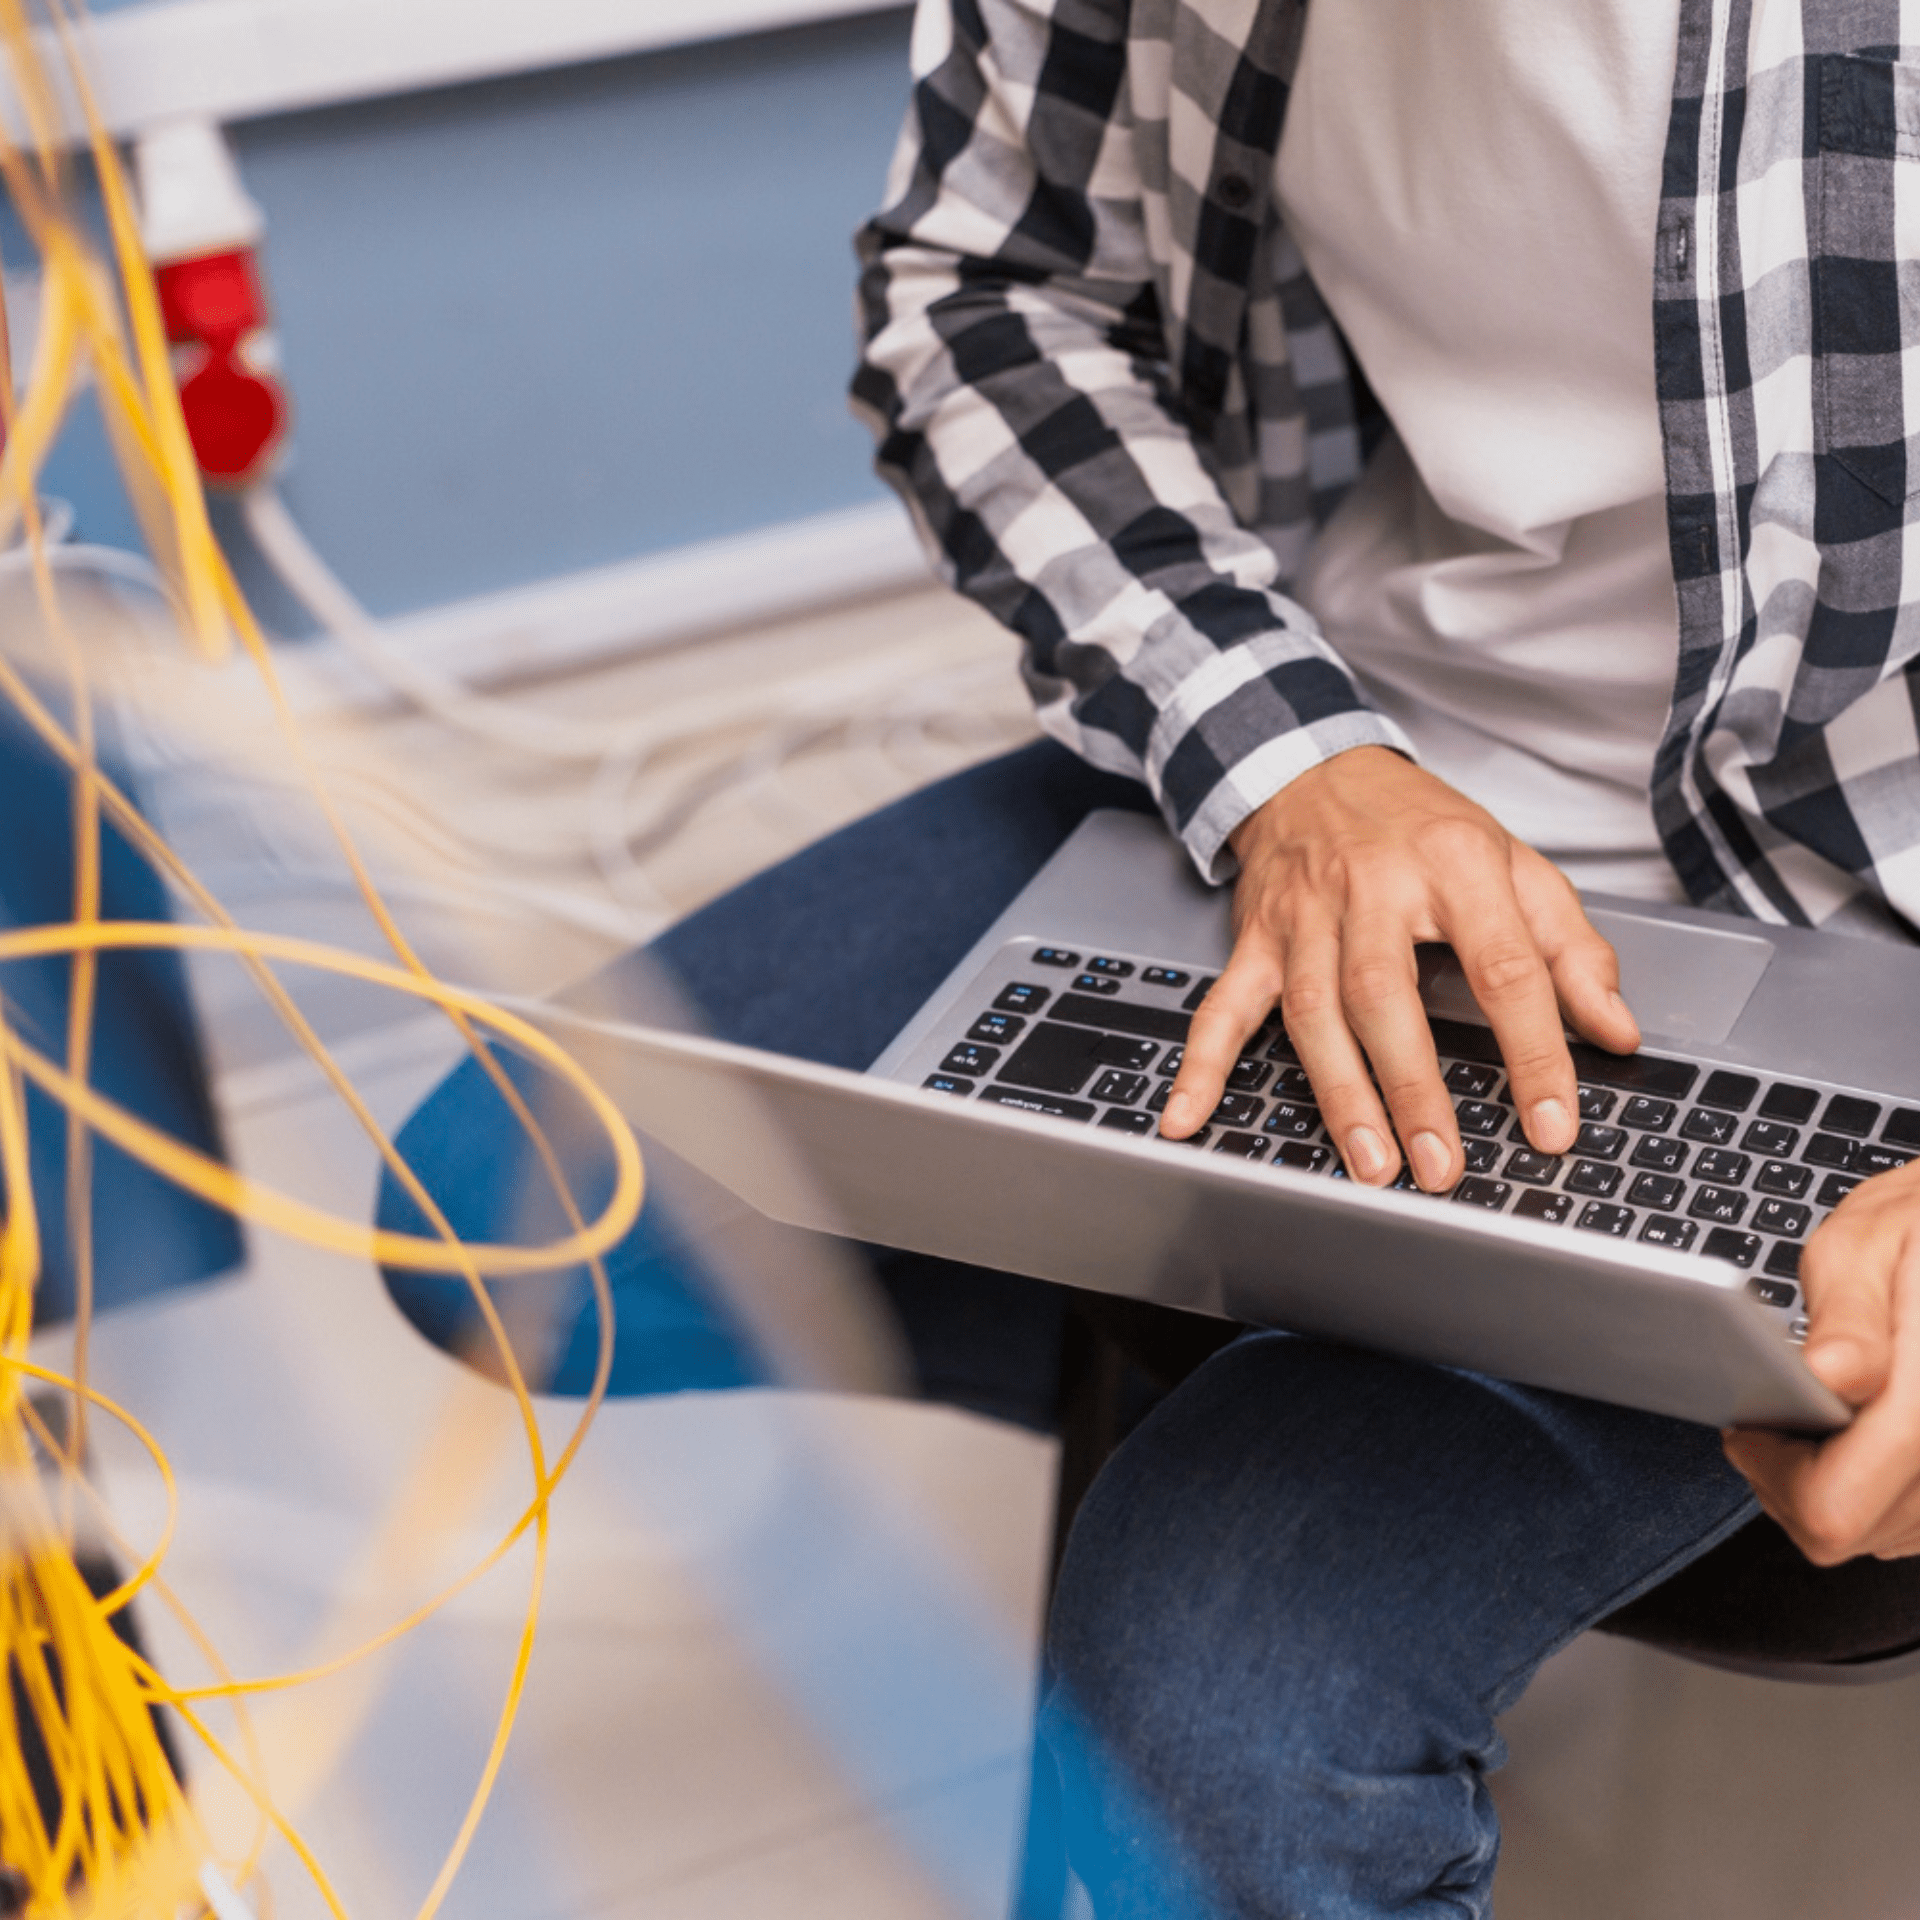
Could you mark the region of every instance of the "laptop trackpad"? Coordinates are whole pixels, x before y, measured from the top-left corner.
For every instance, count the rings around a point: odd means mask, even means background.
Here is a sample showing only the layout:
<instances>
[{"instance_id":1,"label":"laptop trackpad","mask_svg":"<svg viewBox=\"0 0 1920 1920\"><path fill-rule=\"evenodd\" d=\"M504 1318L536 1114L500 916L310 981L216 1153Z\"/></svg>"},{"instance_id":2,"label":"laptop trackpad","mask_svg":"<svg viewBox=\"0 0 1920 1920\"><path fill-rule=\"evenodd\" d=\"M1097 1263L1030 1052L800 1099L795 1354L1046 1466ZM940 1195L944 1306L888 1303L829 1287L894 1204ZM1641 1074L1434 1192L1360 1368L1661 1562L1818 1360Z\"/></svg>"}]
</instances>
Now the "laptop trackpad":
<instances>
[{"instance_id":1,"label":"laptop trackpad","mask_svg":"<svg viewBox=\"0 0 1920 1920\"><path fill-rule=\"evenodd\" d=\"M1620 961L1623 994L1647 1037L1716 1045L1724 1043L1774 956L1774 945L1764 937L1636 915L1608 908L1589 907L1589 918L1597 930L1614 945ZM1449 949L1422 948L1422 991L1432 1012L1446 1016L1483 1020Z\"/></svg>"}]
</instances>

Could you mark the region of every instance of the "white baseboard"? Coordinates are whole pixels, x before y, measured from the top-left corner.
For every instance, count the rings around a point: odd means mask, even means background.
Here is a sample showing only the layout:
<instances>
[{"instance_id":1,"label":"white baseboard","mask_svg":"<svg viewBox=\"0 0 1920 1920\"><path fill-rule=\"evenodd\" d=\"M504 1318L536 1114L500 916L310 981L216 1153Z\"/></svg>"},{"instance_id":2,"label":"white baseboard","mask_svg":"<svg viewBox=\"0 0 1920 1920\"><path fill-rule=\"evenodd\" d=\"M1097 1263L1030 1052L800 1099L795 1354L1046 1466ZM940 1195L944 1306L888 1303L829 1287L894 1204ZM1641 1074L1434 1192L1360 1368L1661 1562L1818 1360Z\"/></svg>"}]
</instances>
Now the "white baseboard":
<instances>
[{"instance_id":1,"label":"white baseboard","mask_svg":"<svg viewBox=\"0 0 1920 1920\"><path fill-rule=\"evenodd\" d=\"M380 622L383 639L420 665L476 688L563 672L719 631L791 617L838 602L927 583L933 575L903 509L885 500L474 598ZM288 677L307 709L388 699L388 688L323 641L290 645L281 653Z\"/></svg>"}]
</instances>

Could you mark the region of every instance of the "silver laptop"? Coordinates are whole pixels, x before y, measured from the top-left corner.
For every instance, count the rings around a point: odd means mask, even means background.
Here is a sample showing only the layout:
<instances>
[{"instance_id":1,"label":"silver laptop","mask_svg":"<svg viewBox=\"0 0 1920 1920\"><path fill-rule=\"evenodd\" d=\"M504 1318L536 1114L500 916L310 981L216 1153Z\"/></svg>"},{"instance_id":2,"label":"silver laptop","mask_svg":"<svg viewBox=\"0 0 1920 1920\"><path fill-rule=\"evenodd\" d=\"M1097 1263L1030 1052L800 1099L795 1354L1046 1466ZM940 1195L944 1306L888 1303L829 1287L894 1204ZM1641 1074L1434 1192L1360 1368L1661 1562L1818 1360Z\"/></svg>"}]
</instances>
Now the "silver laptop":
<instances>
[{"instance_id":1,"label":"silver laptop","mask_svg":"<svg viewBox=\"0 0 1920 1920\"><path fill-rule=\"evenodd\" d=\"M1248 1045L1219 1110L1195 1143L1167 1143L1154 1130L1193 1008L1228 952L1228 897L1199 883L1178 846L1147 816L1108 811L1091 816L998 919L864 1077L638 1024L582 999L539 1016L587 1061L638 1128L774 1220L1249 1322L1320 1335L1706 1422L1829 1430L1848 1416L1799 1359L1805 1323L1796 1273L1804 1240L1857 1181L1920 1154L1920 951L1589 895L1593 923L1614 943L1646 1044L1627 1059L1580 1047L1582 1137L1568 1155L1539 1156L1520 1137L1493 1041L1446 949L1425 951L1422 986L1467 1149L1469 1172L1447 1196L1348 1183L1277 1017Z\"/></svg>"}]
</instances>

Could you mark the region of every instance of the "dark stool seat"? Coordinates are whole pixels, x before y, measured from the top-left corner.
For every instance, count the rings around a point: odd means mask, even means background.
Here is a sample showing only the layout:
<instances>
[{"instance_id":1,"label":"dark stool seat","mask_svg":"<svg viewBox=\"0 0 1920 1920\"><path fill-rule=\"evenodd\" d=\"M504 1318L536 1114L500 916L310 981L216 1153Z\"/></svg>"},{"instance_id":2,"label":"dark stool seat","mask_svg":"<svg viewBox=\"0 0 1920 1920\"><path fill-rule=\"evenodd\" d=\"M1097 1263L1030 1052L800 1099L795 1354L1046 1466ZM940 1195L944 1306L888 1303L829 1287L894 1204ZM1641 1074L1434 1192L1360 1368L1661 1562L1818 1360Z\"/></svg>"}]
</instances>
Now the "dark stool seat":
<instances>
[{"instance_id":1,"label":"dark stool seat","mask_svg":"<svg viewBox=\"0 0 1920 1920\"><path fill-rule=\"evenodd\" d=\"M1762 1515L1659 1586L1602 1621L1598 1630L1652 1645L1699 1661L1777 1679L1837 1684L1881 1681L1920 1670L1920 1558L1884 1561L1865 1556L1828 1569L1812 1565L1775 1521Z\"/></svg>"}]
</instances>

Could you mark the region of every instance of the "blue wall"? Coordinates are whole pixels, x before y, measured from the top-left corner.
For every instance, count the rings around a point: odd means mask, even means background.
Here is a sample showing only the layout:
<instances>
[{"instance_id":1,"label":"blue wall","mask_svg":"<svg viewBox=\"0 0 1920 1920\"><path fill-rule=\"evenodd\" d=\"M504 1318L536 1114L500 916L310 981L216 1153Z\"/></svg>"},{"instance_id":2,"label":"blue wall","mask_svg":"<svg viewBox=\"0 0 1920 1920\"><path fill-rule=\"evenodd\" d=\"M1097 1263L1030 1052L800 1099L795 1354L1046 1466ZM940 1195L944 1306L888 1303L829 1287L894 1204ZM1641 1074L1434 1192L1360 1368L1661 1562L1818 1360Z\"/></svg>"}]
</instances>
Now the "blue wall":
<instances>
[{"instance_id":1,"label":"blue wall","mask_svg":"<svg viewBox=\"0 0 1920 1920\"><path fill-rule=\"evenodd\" d=\"M231 129L246 183L267 213L266 265L297 422L285 493L315 543L373 609L388 614L877 498L865 433L848 418L843 394L852 359L850 232L877 197L907 91L905 11L423 95L258 121ZM46 478L93 538L132 538L95 422L83 408Z\"/></svg>"}]
</instances>

